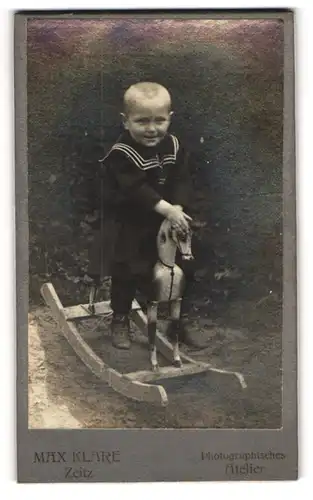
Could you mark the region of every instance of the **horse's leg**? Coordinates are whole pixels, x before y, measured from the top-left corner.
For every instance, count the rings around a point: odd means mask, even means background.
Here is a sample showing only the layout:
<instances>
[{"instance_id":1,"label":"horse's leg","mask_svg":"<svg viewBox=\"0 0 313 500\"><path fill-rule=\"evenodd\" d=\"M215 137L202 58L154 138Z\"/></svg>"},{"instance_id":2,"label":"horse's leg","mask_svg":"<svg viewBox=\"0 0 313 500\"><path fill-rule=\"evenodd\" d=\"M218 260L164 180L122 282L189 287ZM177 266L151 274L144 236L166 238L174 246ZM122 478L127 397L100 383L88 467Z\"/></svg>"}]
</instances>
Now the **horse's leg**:
<instances>
[{"instance_id":1,"label":"horse's leg","mask_svg":"<svg viewBox=\"0 0 313 500\"><path fill-rule=\"evenodd\" d=\"M89 311L93 314L95 314L95 308L94 304L96 300L99 288L98 286L93 284L90 289L89 294L89 303L88 307Z\"/></svg>"},{"instance_id":2,"label":"horse's leg","mask_svg":"<svg viewBox=\"0 0 313 500\"><path fill-rule=\"evenodd\" d=\"M152 371L158 370L158 365L156 347L155 343L156 333L157 320L158 302L156 301L152 301L148 303L147 310L148 330L149 352L150 360Z\"/></svg>"},{"instance_id":3,"label":"horse's leg","mask_svg":"<svg viewBox=\"0 0 313 500\"><path fill-rule=\"evenodd\" d=\"M180 368L182 364L179 351L179 326L180 322L181 304L182 298L177 298L179 299L172 300L170 304L170 315L171 329L174 333L173 352L173 365Z\"/></svg>"}]
</instances>

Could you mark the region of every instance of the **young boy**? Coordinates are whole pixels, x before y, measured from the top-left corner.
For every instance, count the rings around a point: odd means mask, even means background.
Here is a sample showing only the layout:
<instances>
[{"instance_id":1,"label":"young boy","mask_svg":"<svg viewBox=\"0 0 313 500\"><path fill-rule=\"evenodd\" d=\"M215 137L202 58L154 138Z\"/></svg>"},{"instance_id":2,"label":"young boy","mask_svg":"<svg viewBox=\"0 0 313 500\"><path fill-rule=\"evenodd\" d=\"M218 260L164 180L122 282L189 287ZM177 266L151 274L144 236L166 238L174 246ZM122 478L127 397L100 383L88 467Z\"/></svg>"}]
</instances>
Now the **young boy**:
<instances>
[{"instance_id":1,"label":"young boy","mask_svg":"<svg viewBox=\"0 0 313 500\"><path fill-rule=\"evenodd\" d=\"M102 200L106 198L106 209L112 213L115 227L110 237L114 240L111 267L112 284L111 289L111 305L113 312L112 327L112 343L117 349L130 349L129 321L128 317L136 290L140 288L146 289L152 278L152 269L157 260L156 236L162 221L165 217L172 223L173 227L187 230L191 218L187 213L190 194L190 182L188 170L186 152L176 137L168 133L172 115L170 94L162 85L151 82L141 82L130 86L124 96L124 108L121 114L125 131L113 146L103 160L105 175L105 195L102 191ZM182 327L182 340L187 342L187 331Z\"/></svg>"}]
</instances>

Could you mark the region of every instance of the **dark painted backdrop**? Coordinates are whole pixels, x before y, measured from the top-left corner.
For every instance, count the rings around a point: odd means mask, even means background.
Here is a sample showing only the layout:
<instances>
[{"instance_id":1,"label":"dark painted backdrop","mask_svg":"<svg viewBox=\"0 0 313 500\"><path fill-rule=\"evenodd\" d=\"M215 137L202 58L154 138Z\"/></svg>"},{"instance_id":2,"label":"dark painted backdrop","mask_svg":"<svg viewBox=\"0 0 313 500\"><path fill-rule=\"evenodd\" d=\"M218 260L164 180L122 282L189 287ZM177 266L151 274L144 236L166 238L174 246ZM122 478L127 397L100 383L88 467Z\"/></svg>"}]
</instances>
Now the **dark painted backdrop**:
<instances>
[{"instance_id":1,"label":"dark painted backdrop","mask_svg":"<svg viewBox=\"0 0 313 500\"><path fill-rule=\"evenodd\" d=\"M84 186L95 165L99 152L94 145L100 138L106 151L120 132L119 113L123 93L130 84L140 80L155 80L167 86L172 95L175 114L171 130L187 142L192 154L191 170L196 194L195 211L198 217L207 223L194 240L197 257L193 297L212 303L231 299L234 295L262 297L274 292L279 296L281 284L282 149L283 115L283 24L278 21L211 21L139 20L124 19L112 21L86 20L32 20L28 27L28 138L30 250L30 297L33 302L39 301L39 287L45 281L54 281L64 301L74 302L86 294L85 275L87 260L86 248L92 236L89 226L82 213Z\"/></svg>"}]
</instances>

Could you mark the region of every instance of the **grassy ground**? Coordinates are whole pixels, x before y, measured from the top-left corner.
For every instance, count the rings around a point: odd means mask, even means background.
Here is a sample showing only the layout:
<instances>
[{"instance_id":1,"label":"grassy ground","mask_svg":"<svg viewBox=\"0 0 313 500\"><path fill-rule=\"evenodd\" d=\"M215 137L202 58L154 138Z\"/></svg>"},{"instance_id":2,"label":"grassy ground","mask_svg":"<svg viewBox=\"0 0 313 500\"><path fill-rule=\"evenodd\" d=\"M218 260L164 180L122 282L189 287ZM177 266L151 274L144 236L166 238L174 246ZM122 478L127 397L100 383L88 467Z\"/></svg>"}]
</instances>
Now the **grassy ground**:
<instances>
[{"instance_id":1,"label":"grassy ground","mask_svg":"<svg viewBox=\"0 0 313 500\"><path fill-rule=\"evenodd\" d=\"M245 376L248 387L244 391L234 377L211 372L193 377L173 379L164 383L169 397L169 407L160 408L144 403L135 402L117 394L89 372L67 343L47 308L38 306L32 308L29 317L29 415L31 428L104 428L108 427L149 428L184 428L193 427L216 428L278 428L281 424L281 351L280 306L275 296L269 296L259 300L234 300L221 310L197 307L194 302L194 311L190 313L189 325L206 343L206 348L197 352L186 351L195 358L212 363L216 367L237 370ZM100 325L89 321L80 327L90 330L97 328L100 337L89 341L94 350L109 364L123 372L147 368L147 353L145 341L140 333L136 331L136 340L131 351L121 353L112 348L108 334L108 325Z\"/></svg>"}]
</instances>

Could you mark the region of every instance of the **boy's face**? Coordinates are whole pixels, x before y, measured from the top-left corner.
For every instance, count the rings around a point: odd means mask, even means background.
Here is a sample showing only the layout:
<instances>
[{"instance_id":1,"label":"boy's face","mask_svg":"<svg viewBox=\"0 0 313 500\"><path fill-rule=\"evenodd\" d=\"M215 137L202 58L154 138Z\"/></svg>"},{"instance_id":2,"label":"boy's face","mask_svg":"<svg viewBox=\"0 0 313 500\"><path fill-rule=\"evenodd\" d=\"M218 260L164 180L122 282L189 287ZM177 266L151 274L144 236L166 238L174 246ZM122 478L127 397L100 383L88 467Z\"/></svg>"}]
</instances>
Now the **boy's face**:
<instances>
[{"instance_id":1,"label":"boy's face","mask_svg":"<svg viewBox=\"0 0 313 500\"><path fill-rule=\"evenodd\" d=\"M140 144L149 147L153 147L160 143L166 134L169 128L172 112L170 112L168 103L162 100L156 98L154 99L147 99L143 100L139 103L132 104L127 114L122 116L125 129L128 130L133 139Z\"/></svg>"}]
</instances>

